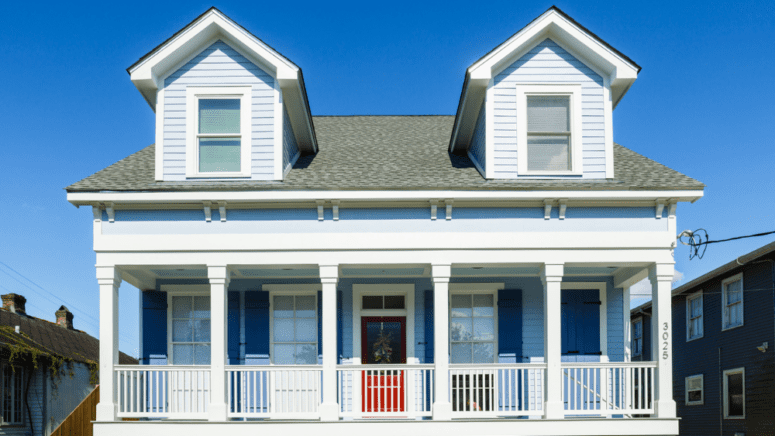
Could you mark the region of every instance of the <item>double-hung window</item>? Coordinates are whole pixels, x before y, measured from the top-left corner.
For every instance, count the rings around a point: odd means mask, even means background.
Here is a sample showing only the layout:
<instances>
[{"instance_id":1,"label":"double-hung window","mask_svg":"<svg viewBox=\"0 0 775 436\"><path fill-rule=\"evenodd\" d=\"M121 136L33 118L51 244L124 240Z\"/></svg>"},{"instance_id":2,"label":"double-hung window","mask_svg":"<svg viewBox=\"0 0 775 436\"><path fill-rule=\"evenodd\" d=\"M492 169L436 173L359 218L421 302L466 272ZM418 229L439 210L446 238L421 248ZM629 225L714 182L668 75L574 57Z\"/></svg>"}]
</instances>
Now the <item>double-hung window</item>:
<instances>
[{"instance_id":1,"label":"double-hung window","mask_svg":"<svg viewBox=\"0 0 775 436\"><path fill-rule=\"evenodd\" d=\"M581 85L517 85L517 121L518 149L517 158L519 174L530 175L582 175L581 160Z\"/></svg>"},{"instance_id":2,"label":"double-hung window","mask_svg":"<svg viewBox=\"0 0 775 436\"><path fill-rule=\"evenodd\" d=\"M723 406L724 418L729 419L745 419L745 371L743 367L730 370L723 371Z\"/></svg>"},{"instance_id":3,"label":"double-hung window","mask_svg":"<svg viewBox=\"0 0 775 436\"><path fill-rule=\"evenodd\" d=\"M247 177L251 175L250 157L251 134L251 86L225 87L188 87L186 95L187 100L186 111L187 133L186 137L187 177Z\"/></svg>"},{"instance_id":4,"label":"double-hung window","mask_svg":"<svg viewBox=\"0 0 775 436\"><path fill-rule=\"evenodd\" d=\"M687 325L687 341L703 337L703 295L701 290L688 297L686 301Z\"/></svg>"},{"instance_id":5,"label":"double-hung window","mask_svg":"<svg viewBox=\"0 0 775 436\"><path fill-rule=\"evenodd\" d=\"M743 275L741 273L722 281L723 314L722 315L723 319L722 324L724 329L729 329L743 325L744 318L743 303Z\"/></svg>"},{"instance_id":6,"label":"double-hung window","mask_svg":"<svg viewBox=\"0 0 775 436\"><path fill-rule=\"evenodd\" d=\"M638 356L642 355L643 339L643 325L642 318L639 318L632 322L632 334L633 338L632 343L632 356Z\"/></svg>"},{"instance_id":7,"label":"double-hung window","mask_svg":"<svg viewBox=\"0 0 775 436\"><path fill-rule=\"evenodd\" d=\"M473 294L452 294L450 298L451 308L450 315L451 319L450 324L451 363L494 363L496 355L495 320L495 298L493 293L475 293Z\"/></svg>"},{"instance_id":8,"label":"double-hung window","mask_svg":"<svg viewBox=\"0 0 775 436\"><path fill-rule=\"evenodd\" d=\"M272 363L280 365L307 364L318 364L318 342L317 299L315 294L303 295L286 295L274 294L271 301L272 323Z\"/></svg>"},{"instance_id":9,"label":"double-hung window","mask_svg":"<svg viewBox=\"0 0 775 436\"><path fill-rule=\"evenodd\" d=\"M700 405L704 404L704 376L700 374L691 376L685 378L685 405Z\"/></svg>"},{"instance_id":10,"label":"double-hung window","mask_svg":"<svg viewBox=\"0 0 775 436\"><path fill-rule=\"evenodd\" d=\"M23 374L23 369L19 367L13 367L5 363L2 367L2 423L7 424L23 424L23 409L22 404L24 379Z\"/></svg>"},{"instance_id":11,"label":"double-hung window","mask_svg":"<svg viewBox=\"0 0 775 436\"><path fill-rule=\"evenodd\" d=\"M209 365L211 356L210 341L210 296L172 295L171 300L172 306L171 331L172 364L177 365Z\"/></svg>"}]
</instances>

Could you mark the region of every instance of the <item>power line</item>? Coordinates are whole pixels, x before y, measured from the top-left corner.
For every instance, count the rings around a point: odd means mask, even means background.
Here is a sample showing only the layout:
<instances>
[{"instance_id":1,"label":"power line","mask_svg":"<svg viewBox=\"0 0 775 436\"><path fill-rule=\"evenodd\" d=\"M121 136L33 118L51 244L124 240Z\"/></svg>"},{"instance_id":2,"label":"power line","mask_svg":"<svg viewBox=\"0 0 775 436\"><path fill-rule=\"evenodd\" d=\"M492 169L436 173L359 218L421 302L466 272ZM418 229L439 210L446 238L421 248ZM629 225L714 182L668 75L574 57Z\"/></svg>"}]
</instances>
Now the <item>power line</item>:
<instances>
[{"instance_id":1,"label":"power line","mask_svg":"<svg viewBox=\"0 0 775 436\"><path fill-rule=\"evenodd\" d=\"M747 238L758 237L775 234L775 231L771 231L741 236L718 240L710 240L707 231L701 228L694 231L688 230L683 231L678 235L677 240L683 244L690 247L689 258L691 260L695 257L702 259L709 244L725 242Z\"/></svg>"}]
</instances>

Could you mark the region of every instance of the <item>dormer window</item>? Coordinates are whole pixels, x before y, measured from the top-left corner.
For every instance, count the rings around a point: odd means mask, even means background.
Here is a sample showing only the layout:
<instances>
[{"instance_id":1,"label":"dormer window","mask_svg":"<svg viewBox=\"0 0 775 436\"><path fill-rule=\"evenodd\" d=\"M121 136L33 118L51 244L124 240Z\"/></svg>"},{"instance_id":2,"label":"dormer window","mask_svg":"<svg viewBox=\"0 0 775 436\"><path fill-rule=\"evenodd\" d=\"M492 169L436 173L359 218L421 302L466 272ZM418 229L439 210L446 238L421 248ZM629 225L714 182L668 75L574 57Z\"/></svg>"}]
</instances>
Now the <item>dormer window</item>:
<instances>
[{"instance_id":1,"label":"dormer window","mask_svg":"<svg viewBox=\"0 0 775 436\"><path fill-rule=\"evenodd\" d=\"M581 175L581 140L580 136L581 114L581 85L517 85L517 102L518 160L519 174L534 175Z\"/></svg>"},{"instance_id":2,"label":"dormer window","mask_svg":"<svg viewBox=\"0 0 775 436\"><path fill-rule=\"evenodd\" d=\"M186 130L187 158L187 177L223 177L250 177L250 132L250 103L251 87L189 87L186 94L187 104Z\"/></svg>"}]
</instances>

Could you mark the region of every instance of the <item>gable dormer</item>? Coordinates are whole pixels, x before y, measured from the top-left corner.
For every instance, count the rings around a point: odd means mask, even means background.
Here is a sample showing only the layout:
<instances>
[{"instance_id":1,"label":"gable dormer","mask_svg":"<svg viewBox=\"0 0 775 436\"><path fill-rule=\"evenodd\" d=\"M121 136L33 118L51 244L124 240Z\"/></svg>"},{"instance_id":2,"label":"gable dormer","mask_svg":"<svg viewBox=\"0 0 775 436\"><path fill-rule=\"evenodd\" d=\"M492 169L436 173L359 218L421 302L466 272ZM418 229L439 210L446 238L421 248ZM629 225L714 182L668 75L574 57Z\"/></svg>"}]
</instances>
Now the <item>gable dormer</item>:
<instances>
[{"instance_id":1,"label":"gable dormer","mask_svg":"<svg viewBox=\"0 0 775 436\"><path fill-rule=\"evenodd\" d=\"M612 111L638 76L639 66L576 22L556 7L553 7L468 68L450 142L450 151L457 154L467 154L483 176L488 179L554 178L559 179L610 179L614 177Z\"/></svg>"},{"instance_id":2,"label":"gable dormer","mask_svg":"<svg viewBox=\"0 0 775 436\"><path fill-rule=\"evenodd\" d=\"M317 146L301 69L215 8L213 7L127 69L132 81L156 113L155 177L157 181L232 180L282 180L301 153L316 153Z\"/></svg>"}]
</instances>

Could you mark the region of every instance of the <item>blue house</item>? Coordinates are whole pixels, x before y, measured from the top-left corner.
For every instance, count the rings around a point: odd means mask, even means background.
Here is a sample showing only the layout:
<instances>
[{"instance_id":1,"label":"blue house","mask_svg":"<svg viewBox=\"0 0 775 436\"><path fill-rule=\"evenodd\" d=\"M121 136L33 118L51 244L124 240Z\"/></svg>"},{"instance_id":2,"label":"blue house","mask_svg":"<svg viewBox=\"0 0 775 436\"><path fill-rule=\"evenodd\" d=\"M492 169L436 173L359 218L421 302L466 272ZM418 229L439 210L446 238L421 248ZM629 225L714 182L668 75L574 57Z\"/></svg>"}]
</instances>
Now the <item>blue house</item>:
<instances>
[{"instance_id":1,"label":"blue house","mask_svg":"<svg viewBox=\"0 0 775 436\"><path fill-rule=\"evenodd\" d=\"M156 143L66 188L71 204L92 207L100 299L101 353L102 391L95 427L96 436L137 433L203 435L215 432L275 434L325 432L340 434L448 433L481 434L678 434L672 390L670 291L678 203L701 199L704 185L613 142L613 111L637 78L640 66L558 9L552 7L467 69L456 116L311 116L301 68L213 7L129 67L130 78L156 114ZM660 325L665 324L669 349L657 360L630 362L629 286L650 276ZM118 294L122 281L141 289L141 366L117 362Z\"/></svg>"},{"instance_id":2,"label":"blue house","mask_svg":"<svg viewBox=\"0 0 775 436\"><path fill-rule=\"evenodd\" d=\"M772 348L775 343L775 244L771 243L736 259L674 290L672 300L674 330L676 335L673 349L675 356L673 370L674 390L681 435L753 435L766 434L775 428L773 413L775 402L775 359ZM650 302L632 310L632 360L647 361L651 359L649 344L653 335ZM635 343L643 343L642 348L636 347Z\"/></svg>"}]
</instances>

